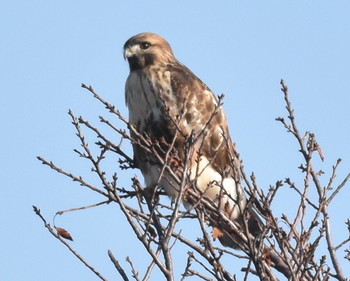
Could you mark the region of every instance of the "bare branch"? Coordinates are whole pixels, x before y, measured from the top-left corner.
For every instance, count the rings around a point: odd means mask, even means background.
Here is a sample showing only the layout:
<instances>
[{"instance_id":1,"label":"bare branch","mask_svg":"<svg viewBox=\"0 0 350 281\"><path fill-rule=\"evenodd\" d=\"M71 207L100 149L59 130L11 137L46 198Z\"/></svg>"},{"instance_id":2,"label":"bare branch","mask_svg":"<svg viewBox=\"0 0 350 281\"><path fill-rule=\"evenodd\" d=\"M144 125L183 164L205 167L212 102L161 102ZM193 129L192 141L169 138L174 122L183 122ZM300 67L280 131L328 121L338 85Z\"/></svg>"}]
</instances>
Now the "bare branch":
<instances>
[{"instance_id":1,"label":"bare branch","mask_svg":"<svg viewBox=\"0 0 350 281\"><path fill-rule=\"evenodd\" d=\"M119 263L116 259L113 254L109 249L108 251L108 255L110 258L112 262L123 279L125 281L129 281L129 280L124 270L120 265Z\"/></svg>"},{"instance_id":2,"label":"bare branch","mask_svg":"<svg viewBox=\"0 0 350 281\"><path fill-rule=\"evenodd\" d=\"M153 269L158 268L166 280L173 281L177 262L172 255L173 249L180 245L188 252L187 263L184 268L181 280L194 276L202 280L236 280L231 263L226 264L226 259L242 259L247 261L247 265L242 269L243 280L248 280L253 274L262 280L277 281L276 270L280 272L289 280L322 281L330 278L345 281L337 251L350 243L349 221L347 238L336 246L333 241L329 213L330 205L350 179L350 172L340 183L336 184L336 174L340 165L340 158L336 163L326 186L321 185L320 177L324 171L313 168L313 158L314 152L324 161L324 156L314 134L310 132L300 133L288 93L288 88L282 79L281 84L287 111L287 118L276 118L296 140L304 162L299 167L303 177L303 184L288 178L284 181L278 180L264 192L259 186L258 181L253 172L249 178L245 173L242 162L228 136L222 133L228 148L227 153L231 163L232 177L247 193L246 206L241 207L240 202L244 197L233 198L225 189L223 184L214 179L203 191L196 184L204 170L192 169L194 163L198 163L203 153L204 140L207 136L212 121L222 106L222 97L220 97L209 119L200 131L186 134L181 130L182 115L170 119L177 132L169 143L164 140L155 140L143 132L139 132L116 108L105 100L90 86L81 85L86 89L129 129L129 134L100 115L100 121L107 126L102 126L115 133L117 137L107 138L102 130L94 126L82 117L76 118L72 111L68 111L82 149L73 151L92 165L92 171L100 181L100 188L42 158L38 157L41 162L57 172L104 197L103 201L87 206L60 211L55 215L89 208L113 202L117 204L134 234L143 246L151 261L139 273L130 259L126 258L131 268L132 279L145 281L152 278ZM119 155L120 169L136 168L134 162L123 149L126 141L148 153L158 166L158 180L155 186L143 187L135 176L131 188L118 187L117 171L109 175L101 168L110 151ZM293 208L294 215L289 218L285 215L277 216L272 208L279 195L284 192L283 183L297 196L298 202ZM101 279L106 280L80 256L45 220L35 206L34 211L41 218L49 232L59 240L78 258ZM193 241L180 232L174 231L181 220L191 220L191 224L200 232L198 239ZM163 202L162 198L165 194L161 184L164 177L170 177L177 194L171 205ZM236 253L220 247L214 247L212 240L224 236L231 240L231 247L241 249ZM239 219L230 219L232 212L221 199L224 196L237 204L240 214ZM181 163L175 168L173 162L177 154L175 144L178 138L184 139L183 157L175 160ZM130 280L109 249L108 255L123 281ZM84 134L85 129L92 133L99 140L91 146ZM207 192L214 184L221 190L216 198L210 197ZM252 231L250 221L252 214L257 217L259 232ZM323 241L327 246L326 253L319 250ZM182 201L186 201L187 211L180 210ZM215 235L207 231L208 225L216 230ZM316 198L309 198L314 189L317 193ZM345 258L350 260L350 247ZM214 163L209 161L205 169ZM119 140L117 145L111 139Z\"/></svg>"}]
</instances>

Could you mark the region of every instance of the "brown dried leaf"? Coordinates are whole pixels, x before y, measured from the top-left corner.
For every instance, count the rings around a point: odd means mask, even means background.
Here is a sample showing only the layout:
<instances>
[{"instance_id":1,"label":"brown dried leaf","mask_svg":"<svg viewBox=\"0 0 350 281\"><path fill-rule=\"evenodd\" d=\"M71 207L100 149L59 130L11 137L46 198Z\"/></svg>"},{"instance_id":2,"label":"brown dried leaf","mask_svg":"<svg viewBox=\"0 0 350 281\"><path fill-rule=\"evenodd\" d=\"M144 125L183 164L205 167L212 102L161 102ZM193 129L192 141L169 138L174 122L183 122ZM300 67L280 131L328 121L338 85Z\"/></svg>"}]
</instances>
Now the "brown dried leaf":
<instances>
[{"instance_id":1,"label":"brown dried leaf","mask_svg":"<svg viewBox=\"0 0 350 281\"><path fill-rule=\"evenodd\" d=\"M268 248L264 249L262 256L264 260L268 266L271 266L270 250L271 249L266 249Z\"/></svg>"},{"instance_id":2,"label":"brown dried leaf","mask_svg":"<svg viewBox=\"0 0 350 281\"><path fill-rule=\"evenodd\" d=\"M222 231L218 228L217 227L213 227L212 233L213 239L216 239L222 237L224 235Z\"/></svg>"},{"instance_id":3,"label":"brown dried leaf","mask_svg":"<svg viewBox=\"0 0 350 281\"><path fill-rule=\"evenodd\" d=\"M322 161L324 161L324 158L321 147L319 146L317 146L317 151Z\"/></svg>"},{"instance_id":4,"label":"brown dried leaf","mask_svg":"<svg viewBox=\"0 0 350 281\"><path fill-rule=\"evenodd\" d=\"M148 232L151 236L153 238L157 237L157 234L154 228L150 226L149 226L147 230L148 230Z\"/></svg>"},{"instance_id":5,"label":"brown dried leaf","mask_svg":"<svg viewBox=\"0 0 350 281\"><path fill-rule=\"evenodd\" d=\"M57 232L57 234L63 238L65 238L65 239L73 241L73 239L71 235L70 235L68 231L62 228L58 227L55 226L55 228Z\"/></svg>"}]
</instances>

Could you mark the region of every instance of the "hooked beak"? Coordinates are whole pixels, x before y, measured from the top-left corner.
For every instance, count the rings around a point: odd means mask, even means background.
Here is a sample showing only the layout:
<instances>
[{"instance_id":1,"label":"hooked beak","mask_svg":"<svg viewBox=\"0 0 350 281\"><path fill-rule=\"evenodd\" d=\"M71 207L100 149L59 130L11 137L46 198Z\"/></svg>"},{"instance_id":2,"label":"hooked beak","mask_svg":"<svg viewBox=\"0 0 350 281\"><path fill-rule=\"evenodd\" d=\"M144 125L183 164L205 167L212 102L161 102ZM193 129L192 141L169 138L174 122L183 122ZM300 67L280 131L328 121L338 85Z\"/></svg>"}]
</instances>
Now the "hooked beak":
<instances>
[{"instance_id":1,"label":"hooked beak","mask_svg":"<svg viewBox=\"0 0 350 281\"><path fill-rule=\"evenodd\" d=\"M131 48L130 47L126 47L124 51L124 58L125 60L131 57L135 54Z\"/></svg>"}]
</instances>

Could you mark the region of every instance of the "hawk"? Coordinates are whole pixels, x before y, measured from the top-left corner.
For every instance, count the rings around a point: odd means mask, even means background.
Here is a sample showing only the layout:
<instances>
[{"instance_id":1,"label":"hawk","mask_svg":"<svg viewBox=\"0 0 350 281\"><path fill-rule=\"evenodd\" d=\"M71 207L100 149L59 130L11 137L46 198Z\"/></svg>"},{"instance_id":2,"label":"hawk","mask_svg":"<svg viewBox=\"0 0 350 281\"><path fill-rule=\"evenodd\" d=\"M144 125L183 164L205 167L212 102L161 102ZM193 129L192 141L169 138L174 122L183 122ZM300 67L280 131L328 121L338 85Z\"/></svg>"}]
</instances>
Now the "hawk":
<instances>
[{"instance_id":1,"label":"hawk","mask_svg":"<svg viewBox=\"0 0 350 281\"><path fill-rule=\"evenodd\" d=\"M156 154L164 158L169 157L167 164L171 169L163 169L163 163L149 151L137 143L133 144L135 166L141 170L147 186L152 187L158 185L163 188L168 195L174 198L179 194L180 184L174 179L174 175L178 175L180 170L188 175L198 189L224 210L227 217L234 222L240 220L247 201L240 183L240 162L233 143L230 138L225 114L218 99L208 87L190 70L176 59L168 42L159 35L152 33L140 33L127 40L124 46L124 58L128 60L130 72L126 82L125 91L126 104L129 110L129 123L135 130L130 133L135 137L135 131L148 138L157 145ZM237 244L222 235L219 239L223 245L237 248ZM186 142L189 136L194 137L191 154L186 153ZM186 156L189 164L184 172L183 167Z\"/></svg>"}]
</instances>

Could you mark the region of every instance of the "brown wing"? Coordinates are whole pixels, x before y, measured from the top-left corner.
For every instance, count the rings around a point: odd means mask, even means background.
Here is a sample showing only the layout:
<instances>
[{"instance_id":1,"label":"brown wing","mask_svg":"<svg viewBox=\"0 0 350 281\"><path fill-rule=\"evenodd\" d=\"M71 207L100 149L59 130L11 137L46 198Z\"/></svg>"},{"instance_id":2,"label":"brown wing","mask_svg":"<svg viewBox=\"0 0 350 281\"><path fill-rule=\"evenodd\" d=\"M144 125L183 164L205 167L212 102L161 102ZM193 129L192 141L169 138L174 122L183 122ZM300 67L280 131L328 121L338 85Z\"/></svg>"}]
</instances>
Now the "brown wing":
<instances>
[{"instance_id":1,"label":"brown wing","mask_svg":"<svg viewBox=\"0 0 350 281\"><path fill-rule=\"evenodd\" d=\"M174 120L180 117L179 127L181 132L185 135L190 135L193 130L196 136L201 136L194 147L202 154L211 161L214 168L221 174L229 172L232 174L230 154L236 156L234 148L228 132L227 122L223 110L216 97L206 85L185 66L177 62L177 63L168 65L164 71L170 73L170 85L168 92L163 89L161 83L158 83L156 91L161 92L161 97L165 104L169 109L167 114ZM163 123L167 123L169 137L167 138L171 141L177 128L166 117ZM184 138L179 137L179 139L175 144L178 152L183 158Z\"/></svg>"}]
</instances>

